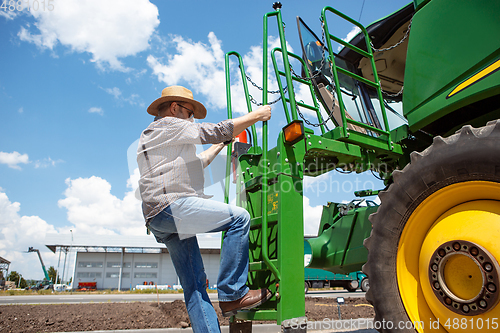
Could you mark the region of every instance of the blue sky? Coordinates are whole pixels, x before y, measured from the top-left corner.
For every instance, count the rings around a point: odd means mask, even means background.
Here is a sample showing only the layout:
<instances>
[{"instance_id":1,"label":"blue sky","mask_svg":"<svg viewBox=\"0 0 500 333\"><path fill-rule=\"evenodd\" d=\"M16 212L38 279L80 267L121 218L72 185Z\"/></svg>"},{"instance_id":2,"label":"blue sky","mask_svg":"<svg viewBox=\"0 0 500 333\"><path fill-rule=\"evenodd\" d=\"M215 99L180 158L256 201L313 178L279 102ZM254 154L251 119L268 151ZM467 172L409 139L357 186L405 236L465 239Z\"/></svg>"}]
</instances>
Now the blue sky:
<instances>
[{"instance_id":1,"label":"blue sky","mask_svg":"<svg viewBox=\"0 0 500 333\"><path fill-rule=\"evenodd\" d=\"M142 131L153 119L145 110L166 86L176 84L187 86L209 110L206 121L217 122L227 117L224 78L224 53L235 50L243 56L248 73L260 84L262 55L262 16L272 10L272 1L152 1L142 0L102 1L50 0L52 11L39 7L37 11L0 9L0 61L2 65L0 78L0 255L12 262L11 269L21 272L25 278L42 278L36 255L23 253L30 246L39 247L47 265L57 265L57 257L45 248L44 238L47 233L69 234L70 229L79 234L108 234L124 235L145 234L139 202L134 196L137 180L134 164L133 145ZM366 25L408 4L407 0L291 1L284 0L282 11L289 46L295 53L301 54L295 19L299 15L320 35L319 16L324 5L332 6ZM337 174L309 181L305 207L308 211L305 232L315 233L323 205L328 201L352 200L352 189L362 189L364 185L381 186L371 175L356 175L346 179ZM235 87L233 110L237 115L246 112ZM345 39L353 27L348 24L335 26L335 34ZM282 128L281 108L277 106L271 124L272 128ZM220 201L220 183L209 191ZM271 35L276 37L275 21L270 21ZM274 133L270 137L271 146L275 140Z\"/></svg>"}]
</instances>

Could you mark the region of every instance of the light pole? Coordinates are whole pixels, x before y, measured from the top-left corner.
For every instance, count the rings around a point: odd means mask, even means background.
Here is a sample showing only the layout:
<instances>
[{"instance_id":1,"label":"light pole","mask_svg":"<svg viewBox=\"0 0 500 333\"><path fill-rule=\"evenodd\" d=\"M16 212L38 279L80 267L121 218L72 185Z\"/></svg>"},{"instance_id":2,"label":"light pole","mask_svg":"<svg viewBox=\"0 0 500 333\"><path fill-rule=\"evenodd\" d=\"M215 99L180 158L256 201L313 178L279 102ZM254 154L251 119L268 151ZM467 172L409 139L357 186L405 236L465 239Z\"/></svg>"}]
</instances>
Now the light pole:
<instances>
[{"instance_id":1,"label":"light pole","mask_svg":"<svg viewBox=\"0 0 500 333\"><path fill-rule=\"evenodd\" d=\"M60 264L61 256L62 249L60 246L59 256L57 268L56 273L56 279L55 284L59 284L57 283L62 281L58 281Z\"/></svg>"},{"instance_id":2,"label":"light pole","mask_svg":"<svg viewBox=\"0 0 500 333\"><path fill-rule=\"evenodd\" d=\"M70 261L71 259L71 252L73 241L73 234L72 229L70 229L71 237L71 242L69 250L70 254ZM69 263L68 265L68 271L69 269ZM70 282L73 283L73 282L74 281Z\"/></svg>"},{"instance_id":3,"label":"light pole","mask_svg":"<svg viewBox=\"0 0 500 333\"><path fill-rule=\"evenodd\" d=\"M66 283L65 282L66 272L65 267L66 269L66 264L68 252L70 251L73 241L73 234L71 229L70 228L71 238L71 244L69 248L65 247L65 253L63 269L62 278L62 284Z\"/></svg>"}]
</instances>

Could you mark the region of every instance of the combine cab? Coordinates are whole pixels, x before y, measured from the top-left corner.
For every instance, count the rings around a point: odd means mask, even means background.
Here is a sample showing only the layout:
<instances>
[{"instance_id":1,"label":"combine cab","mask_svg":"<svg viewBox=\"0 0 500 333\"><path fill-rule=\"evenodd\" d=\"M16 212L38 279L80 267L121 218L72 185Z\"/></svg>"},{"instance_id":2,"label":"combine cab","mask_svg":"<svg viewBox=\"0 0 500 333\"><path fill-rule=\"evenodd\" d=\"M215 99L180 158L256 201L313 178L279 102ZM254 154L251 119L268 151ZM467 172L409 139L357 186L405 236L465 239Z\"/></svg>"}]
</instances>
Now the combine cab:
<instances>
[{"instance_id":1,"label":"combine cab","mask_svg":"<svg viewBox=\"0 0 500 333\"><path fill-rule=\"evenodd\" d=\"M370 287L366 297L373 304L376 314L374 326L382 332L403 331L413 332L442 331L497 331L500 314L499 240L500 234L500 40L494 33L500 31L500 2L493 0L472 1L417 0L366 28L329 6L321 10L321 33L317 35L301 19L297 19L303 55L288 52L279 3L264 18L262 104L268 104L268 56L271 60L287 125L279 133L275 147L268 148L269 125L264 121L260 145L253 126L251 146L236 154L236 201L252 215L249 284L251 288L268 287L274 292L274 297L257 309L239 312L235 318L242 320L275 320L286 331L306 322L304 305L303 228L303 181L306 176L315 177L328 172L370 172L385 182L380 191L359 191L358 197L379 195L381 205L354 205L341 210L338 205L324 206L331 218L321 221L318 237L309 240L313 257L309 266L346 274L361 269L369 276ZM228 113L232 118L230 57L237 57L249 113L252 108L243 61L237 52L226 54L226 70ZM359 28L360 34L348 42L336 36L332 19L345 20ZM268 23L276 20L281 46L268 50ZM226 203L229 196L229 177L232 167L228 159L226 189ZM295 95L299 91L309 94L309 103ZM291 64L302 71L299 76Z\"/></svg>"}]
</instances>

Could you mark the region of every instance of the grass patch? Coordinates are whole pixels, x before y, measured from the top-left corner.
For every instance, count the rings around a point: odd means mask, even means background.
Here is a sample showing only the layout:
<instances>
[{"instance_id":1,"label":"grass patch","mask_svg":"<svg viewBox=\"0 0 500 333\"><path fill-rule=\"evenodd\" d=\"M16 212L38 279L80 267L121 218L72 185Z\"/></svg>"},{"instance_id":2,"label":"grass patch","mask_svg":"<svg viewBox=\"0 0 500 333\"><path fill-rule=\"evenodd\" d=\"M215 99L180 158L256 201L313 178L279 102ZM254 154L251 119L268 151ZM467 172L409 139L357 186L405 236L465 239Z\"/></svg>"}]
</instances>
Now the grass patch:
<instances>
[{"instance_id":1,"label":"grass patch","mask_svg":"<svg viewBox=\"0 0 500 333\"><path fill-rule=\"evenodd\" d=\"M37 290L39 291L33 290L13 289L9 290L4 290L0 291L0 296L8 296L27 295L49 295L53 293L52 290Z\"/></svg>"},{"instance_id":2,"label":"grass patch","mask_svg":"<svg viewBox=\"0 0 500 333\"><path fill-rule=\"evenodd\" d=\"M69 291L58 292L50 290L41 290L37 291L16 289L12 290L0 290L0 297L5 296L30 295L43 295L60 294L64 293L69 294L156 294L157 292L160 294L183 294L183 289L175 290L157 290L153 288L152 289L140 290L123 290L121 291L109 289L102 290L82 291L75 290ZM217 290L210 289L206 291L209 293L216 293Z\"/></svg>"}]
</instances>

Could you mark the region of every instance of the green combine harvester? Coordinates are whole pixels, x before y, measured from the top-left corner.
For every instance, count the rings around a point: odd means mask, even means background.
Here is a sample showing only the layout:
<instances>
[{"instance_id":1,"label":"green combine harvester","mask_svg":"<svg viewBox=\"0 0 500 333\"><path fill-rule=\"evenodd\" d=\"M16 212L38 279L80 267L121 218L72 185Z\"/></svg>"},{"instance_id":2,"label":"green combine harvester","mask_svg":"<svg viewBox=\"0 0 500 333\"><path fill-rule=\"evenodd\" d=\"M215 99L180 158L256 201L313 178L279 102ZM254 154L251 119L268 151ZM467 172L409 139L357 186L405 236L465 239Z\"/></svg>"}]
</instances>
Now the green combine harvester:
<instances>
[{"instance_id":1,"label":"green combine harvester","mask_svg":"<svg viewBox=\"0 0 500 333\"><path fill-rule=\"evenodd\" d=\"M267 287L273 291L274 297L257 309L239 312L232 321L232 330L251 331L252 320L274 320L286 331L305 330L299 323L306 323L304 300L304 176L314 177L330 172L369 172L383 180L382 188L357 191L360 199L349 204L331 203L325 206L317 238L308 239L312 253L311 267L345 274L361 270L369 277L370 288L366 295L376 312L374 325L380 332L453 332L498 331L500 323L500 72L500 0L415 0L402 9L365 27L331 7L324 7L321 13L321 32L317 35L297 17L302 56L288 51L279 3L273 5L274 11L263 15L263 61L262 104L268 104L269 76L276 80L286 123L280 132L274 147L268 147L269 132L280 125L264 122L262 126L262 140L257 140L257 128L250 129L251 140L230 145L226 182L226 203L229 199L231 170L235 170L236 203L251 213L249 285L252 289ZM249 113L254 99L250 94L242 57L235 51L226 54L227 111L232 118L231 67L237 62ZM360 33L348 42L334 35L338 19L359 27ZM279 34L280 47L270 50L268 25L273 22ZM382 204L366 204L362 198L377 195ZM308 92L310 102L298 97L299 87L301 93ZM275 73L268 73L268 58Z\"/></svg>"}]
</instances>

